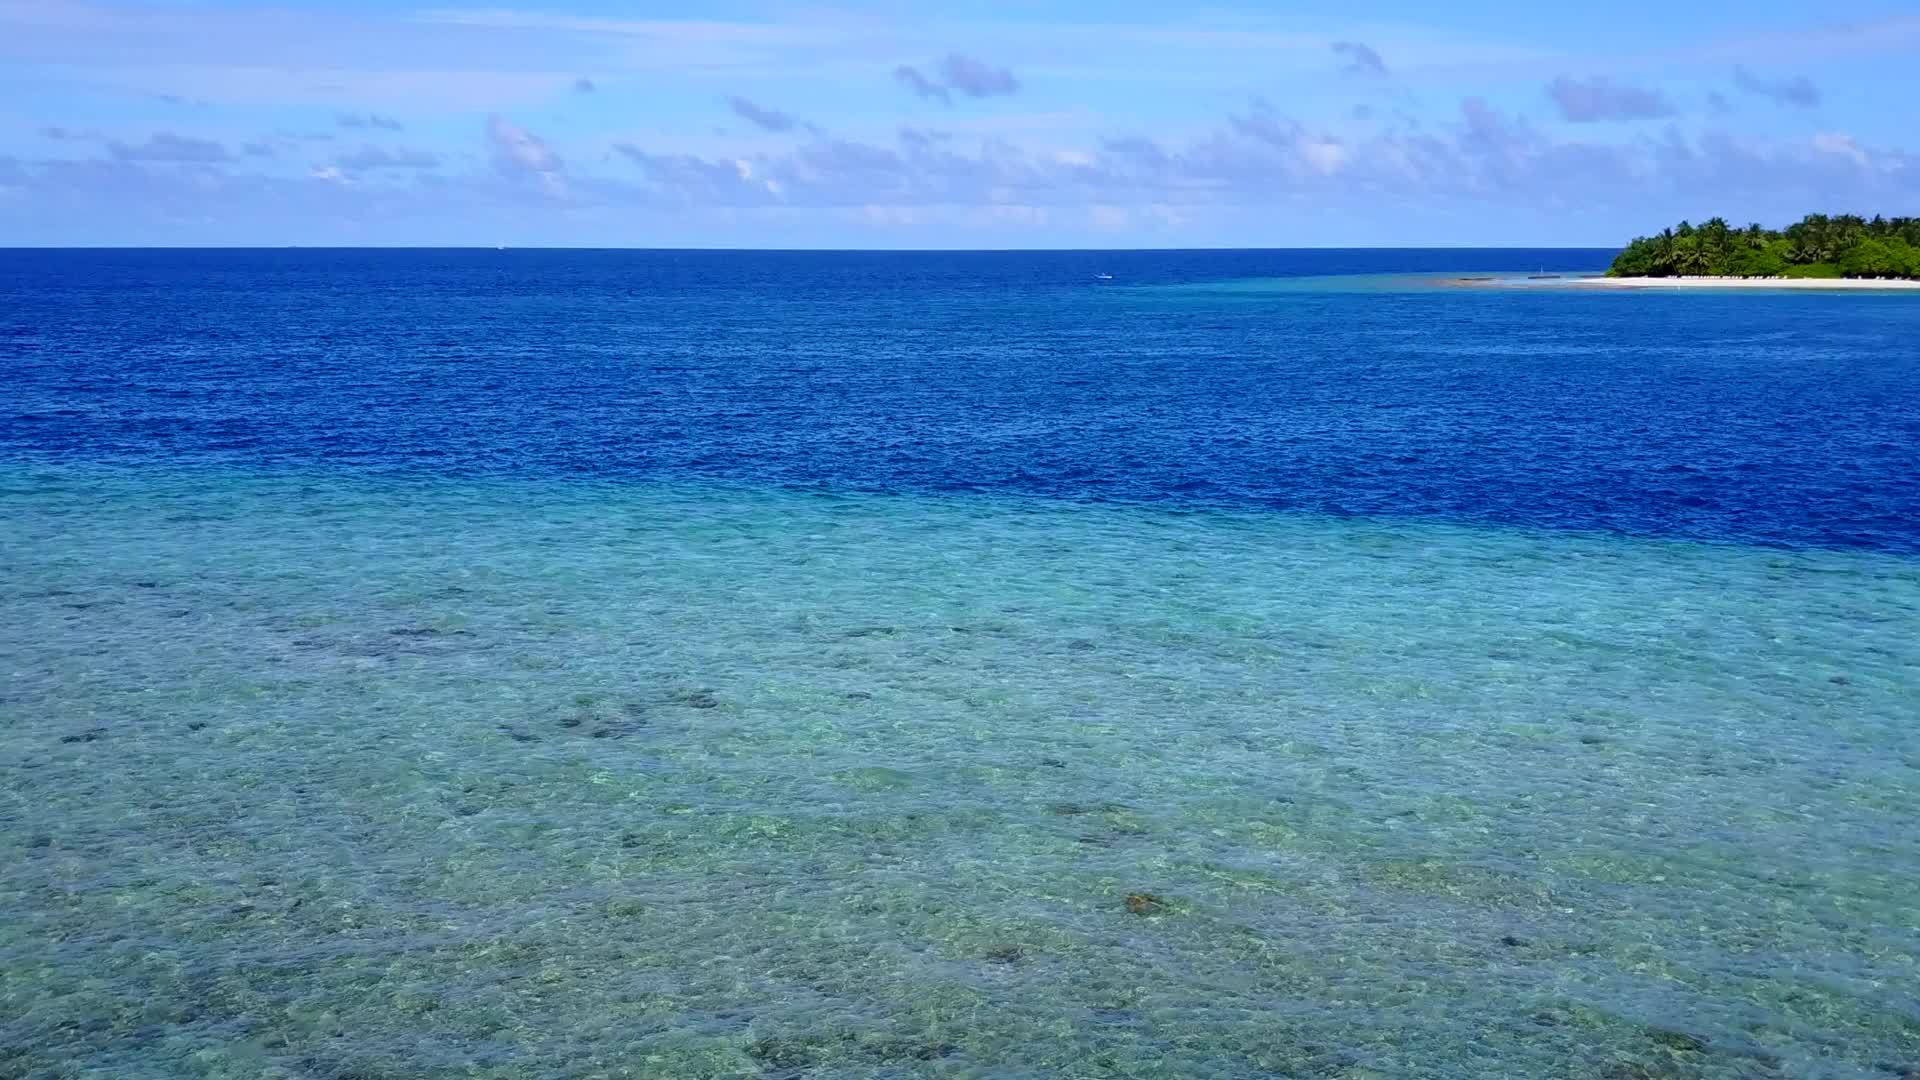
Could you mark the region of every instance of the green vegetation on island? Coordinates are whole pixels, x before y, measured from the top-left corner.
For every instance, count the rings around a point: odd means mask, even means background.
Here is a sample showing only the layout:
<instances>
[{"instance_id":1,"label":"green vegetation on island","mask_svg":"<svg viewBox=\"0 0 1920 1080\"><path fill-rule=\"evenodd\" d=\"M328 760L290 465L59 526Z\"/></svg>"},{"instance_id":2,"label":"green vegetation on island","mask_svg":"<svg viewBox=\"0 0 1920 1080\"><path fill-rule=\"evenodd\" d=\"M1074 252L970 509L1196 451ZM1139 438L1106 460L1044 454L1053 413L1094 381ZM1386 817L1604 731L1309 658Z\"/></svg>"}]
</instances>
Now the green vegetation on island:
<instances>
[{"instance_id":1,"label":"green vegetation on island","mask_svg":"<svg viewBox=\"0 0 1920 1080\"><path fill-rule=\"evenodd\" d=\"M1720 276L1808 278L1920 278L1920 218L1894 218L1812 214L1783 230L1768 230L1757 224L1738 230L1717 216L1696 227L1684 222L1653 237L1635 238L1615 259L1607 274L1618 277Z\"/></svg>"}]
</instances>

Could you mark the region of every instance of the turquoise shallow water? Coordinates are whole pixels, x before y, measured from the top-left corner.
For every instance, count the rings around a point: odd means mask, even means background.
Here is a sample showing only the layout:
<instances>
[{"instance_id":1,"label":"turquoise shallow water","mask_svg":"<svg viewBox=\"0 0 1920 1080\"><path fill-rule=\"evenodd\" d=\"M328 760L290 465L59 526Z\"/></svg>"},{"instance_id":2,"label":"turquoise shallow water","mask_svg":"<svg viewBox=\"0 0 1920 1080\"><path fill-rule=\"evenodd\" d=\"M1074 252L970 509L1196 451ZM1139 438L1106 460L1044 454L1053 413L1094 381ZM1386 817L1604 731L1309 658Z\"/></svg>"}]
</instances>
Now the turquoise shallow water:
<instances>
[{"instance_id":1,"label":"turquoise shallow water","mask_svg":"<svg viewBox=\"0 0 1920 1080\"><path fill-rule=\"evenodd\" d=\"M677 484L375 480L245 471L15 467L0 482L0 697L11 751L0 762L0 1071L30 1077L1387 1077L1889 1077L1920 1066L1920 634L1920 563L1897 554L1774 549L1394 520L1062 504L1020 498L839 495Z\"/></svg>"}]
</instances>

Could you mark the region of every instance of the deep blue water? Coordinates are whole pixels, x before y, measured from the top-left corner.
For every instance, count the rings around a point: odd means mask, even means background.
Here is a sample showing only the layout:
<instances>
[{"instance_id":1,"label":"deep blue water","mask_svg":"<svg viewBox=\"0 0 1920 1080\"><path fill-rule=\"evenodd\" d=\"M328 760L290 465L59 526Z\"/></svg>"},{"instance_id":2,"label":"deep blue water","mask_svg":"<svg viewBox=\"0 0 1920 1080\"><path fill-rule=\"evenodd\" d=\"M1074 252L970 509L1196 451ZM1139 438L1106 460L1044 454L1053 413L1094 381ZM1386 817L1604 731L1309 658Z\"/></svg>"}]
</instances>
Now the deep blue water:
<instances>
[{"instance_id":1,"label":"deep blue water","mask_svg":"<svg viewBox=\"0 0 1920 1080\"><path fill-rule=\"evenodd\" d=\"M1910 296L1613 294L1276 281L1325 275L1600 269L1607 251L1317 251L966 253L817 253L546 251L127 251L0 251L0 456L11 459L546 478L693 479L900 493L963 492L1437 518L1714 540L1920 552L1920 298Z\"/></svg>"}]
</instances>

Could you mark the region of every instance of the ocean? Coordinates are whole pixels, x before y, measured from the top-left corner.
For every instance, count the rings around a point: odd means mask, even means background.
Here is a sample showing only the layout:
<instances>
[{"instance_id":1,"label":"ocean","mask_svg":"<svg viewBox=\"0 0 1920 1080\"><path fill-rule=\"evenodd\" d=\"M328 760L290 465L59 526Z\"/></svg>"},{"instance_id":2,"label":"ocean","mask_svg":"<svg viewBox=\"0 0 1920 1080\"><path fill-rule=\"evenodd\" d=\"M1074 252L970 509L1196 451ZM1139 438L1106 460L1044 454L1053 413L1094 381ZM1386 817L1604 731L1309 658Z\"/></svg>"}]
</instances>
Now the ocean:
<instances>
[{"instance_id":1,"label":"ocean","mask_svg":"<svg viewBox=\"0 0 1920 1080\"><path fill-rule=\"evenodd\" d=\"M0 1077L42 1078L1319 1077L1868 1078L1920 1075L1920 296L1474 289L1448 283L1460 274L1596 272L1612 252L1577 250L911 253L402 250L0 251Z\"/></svg>"}]
</instances>

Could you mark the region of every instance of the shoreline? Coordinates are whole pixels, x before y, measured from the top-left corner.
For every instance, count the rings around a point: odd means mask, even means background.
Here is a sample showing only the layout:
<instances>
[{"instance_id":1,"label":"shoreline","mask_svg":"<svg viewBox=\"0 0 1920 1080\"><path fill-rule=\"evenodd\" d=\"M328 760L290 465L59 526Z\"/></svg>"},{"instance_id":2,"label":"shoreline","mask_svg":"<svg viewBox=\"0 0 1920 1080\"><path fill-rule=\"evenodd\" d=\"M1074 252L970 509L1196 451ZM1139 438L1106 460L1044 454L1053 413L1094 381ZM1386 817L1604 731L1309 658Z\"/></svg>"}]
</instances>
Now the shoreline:
<instances>
[{"instance_id":1,"label":"shoreline","mask_svg":"<svg viewBox=\"0 0 1920 1080\"><path fill-rule=\"evenodd\" d=\"M1468 287L1550 287L1642 289L1743 289L1768 290L1894 291L1920 291L1920 279L1679 277L1613 277L1580 275L1561 277L1453 277L1448 283Z\"/></svg>"},{"instance_id":2,"label":"shoreline","mask_svg":"<svg viewBox=\"0 0 1920 1080\"><path fill-rule=\"evenodd\" d=\"M1581 284L1602 287L1627 288L1714 288L1785 289L1883 290L1920 290L1920 279L1824 278L1648 277L1600 277L1591 279L1574 279Z\"/></svg>"}]
</instances>

